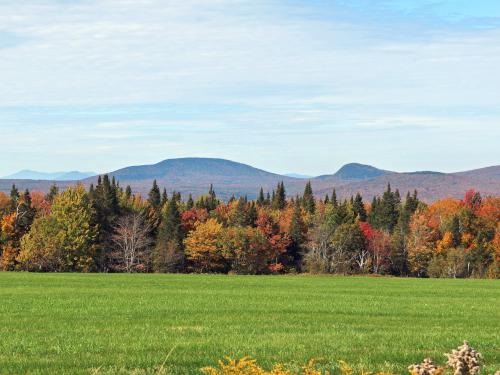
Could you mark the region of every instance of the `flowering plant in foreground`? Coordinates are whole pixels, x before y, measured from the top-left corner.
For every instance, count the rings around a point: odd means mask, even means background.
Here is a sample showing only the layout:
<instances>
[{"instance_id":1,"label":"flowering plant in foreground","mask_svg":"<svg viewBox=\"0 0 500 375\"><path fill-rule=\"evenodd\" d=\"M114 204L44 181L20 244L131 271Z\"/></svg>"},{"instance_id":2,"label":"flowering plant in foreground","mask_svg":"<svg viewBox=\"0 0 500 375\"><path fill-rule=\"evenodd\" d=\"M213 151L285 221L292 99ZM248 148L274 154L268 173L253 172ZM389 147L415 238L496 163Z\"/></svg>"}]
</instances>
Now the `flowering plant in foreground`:
<instances>
[{"instance_id":1,"label":"flowering plant in foreground","mask_svg":"<svg viewBox=\"0 0 500 375\"><path fill-rule=\"evenodd\" d=\"M426 358L421 364L414 364L408 367L408 369L411 375L442 375L453 371L453 375L476 375L480 373L482 356L465 341L463 345L459 347L450 354L446 354L448 361L446 367L441 367L435 364L430 358ZM333 373L329 371L318 370L315 361L311 360L298 371L300 372L289 370L282 364L276 364L269 372L258 365L256 360L249 357L245 357L239 360L229 358L225 361L219 361L219 368L207 367L200 370L205 374L210 375L332 375ZM339 361L339 371L341 375L353 375L353 370L345 361ZM359 375L390 375L392 374L382 372L374 373L364 372ZM500 375L500 371L496 371L495 375Z\"/></svg>"}]
</instances>

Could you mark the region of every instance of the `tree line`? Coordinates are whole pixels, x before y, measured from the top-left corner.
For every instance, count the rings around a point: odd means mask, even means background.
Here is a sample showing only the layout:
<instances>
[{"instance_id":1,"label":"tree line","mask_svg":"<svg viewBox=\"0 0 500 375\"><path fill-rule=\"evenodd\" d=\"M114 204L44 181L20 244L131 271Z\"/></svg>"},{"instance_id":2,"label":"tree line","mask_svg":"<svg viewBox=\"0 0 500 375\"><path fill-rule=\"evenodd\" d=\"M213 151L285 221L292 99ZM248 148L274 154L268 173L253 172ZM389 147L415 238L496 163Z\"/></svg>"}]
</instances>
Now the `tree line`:
<instances>
[{"instance_id":1,"label":"tree line","mask_svg":"<svg viewBox=\"0 0 500 375\"><path fill-rule=\"evenodd\" d=\"M105 175L88 189L80 185L61 191L54 185L48 193L19 191L14 184L9 196L0 192L0 269L5 271L74 272L124 272L273 274L307 272L312 273L365 274L426 277L498 277L500 260L500 197L483 197L473 190L466 192L463 199L444 199L429 205L419 200L417 192L407 193L404 198L389 185L382 195L366 203L359 193L349 199L338 199L335 189L323 199L316 199L308 182L301 196L287 197L285 185L281 181L271 193L261 189L256 200L232 197L228 202L220 201L211 185L207 194L195 199L190 195L184 200L178 192L167 194L155 181L146 199L127 186L124 190L115 179Z\"/></svg>"}]
</instances>

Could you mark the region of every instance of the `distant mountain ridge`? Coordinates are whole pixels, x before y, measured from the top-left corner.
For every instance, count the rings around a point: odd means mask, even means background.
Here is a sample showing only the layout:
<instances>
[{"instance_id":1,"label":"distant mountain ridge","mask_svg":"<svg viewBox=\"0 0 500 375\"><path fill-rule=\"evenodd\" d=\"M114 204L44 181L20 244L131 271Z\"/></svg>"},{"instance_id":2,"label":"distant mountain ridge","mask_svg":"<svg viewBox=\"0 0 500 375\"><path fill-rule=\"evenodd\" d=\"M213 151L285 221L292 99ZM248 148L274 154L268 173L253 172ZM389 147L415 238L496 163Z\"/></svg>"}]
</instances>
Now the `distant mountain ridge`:
<instances>
[{"instance_id":1,"label":"distant mountain ridge","mask_svg":"<svg viewBox=\"0 0 500 375\"><path fill-rule=\"evenodd\" d=\"M65 181L76 181L97 175L93 172L81 172L77 171L63 172L56 172L52 173L42 172L30 170L23 170L8 176L2 177L2 179L14 179L37 180Z\"/></svg>"},{"instance_id":2,"label":"distant mountain ridge","mask_svg":"<svg viewBox=\"0 0 500 375\"><path fill-rule=\"evenodd\" d=\"M350 163L341 167L335 174L331 175L326 175L318 176L317 179L324 180L332 180L353 181L357 181L366 180L391 173L396 173L388 171L379 169L372 166L358 163Z\"/></svg>"},{"instance_id":3,"label":"distant mountain ridge","mask_svg":"<svg viewBox=\"0 0 500 375\"><path fill-rule=\"evenodd\" d=\"M301 195L306 184L309 180L317 197L322 198L335 188L339 197L348 198L359 191L366 200L371 200L373 196L382 194L389 182L394 189L399 189L402 194L416 189L422 199L429 202L446 197L462 197L465 191L472 188L479 191L484 195L493 195L500 196L500 165L457 173L446 173L430 171L421 171L401 173L380 169L369 165L354 163L346 164L335 173L306 179L281 175L229 160L213 158L179 158L165 160L155 164L128 167L107 173L118 180L121 186L130 185L134 192L146 195L150 189L154 180L163 188L170 192L174 190L182 193L185 198L190 193L196 196L206 193L212 183L218 196L225 200L233 196L246 196L250 199L254 199L261 187L267 192L275 188L278 182L284 181L288 196ZM13 183L22 189L47 191L55 181L30 179L2 179L0 183L0 191L8 193ZM97 182L97 176L91 176L78 181L88 186ZM75 184L74 181L60 181L56 184L62 188Z\"/></svg>"},{"instance_id":4,"label":"distant mountain ridge","mask_svg":"<svg viewBox=\"0 0 500 375\"><path fill-rule=\"evenodd\" d=\"M294 173L286 173L288 174L284 174L284 176L289 177L301 179L310 179L314 178L314 176L302 174Z\"/></svg>"}]
</instances>

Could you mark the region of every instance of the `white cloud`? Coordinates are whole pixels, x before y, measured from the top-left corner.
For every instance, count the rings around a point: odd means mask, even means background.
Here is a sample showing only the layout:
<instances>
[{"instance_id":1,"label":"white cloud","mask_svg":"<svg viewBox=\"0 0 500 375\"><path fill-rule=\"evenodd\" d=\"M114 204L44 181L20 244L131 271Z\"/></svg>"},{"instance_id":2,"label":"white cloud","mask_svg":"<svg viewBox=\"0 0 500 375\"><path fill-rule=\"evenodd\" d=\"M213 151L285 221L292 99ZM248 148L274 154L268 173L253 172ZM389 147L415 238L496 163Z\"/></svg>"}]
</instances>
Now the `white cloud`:
<instances>
[{"instance_id":1,"label":"white cloud","mask_svg":"<svg viewBox=\"0 0 500 375\"><path fill-rule=\"evenodd\" d=\"M313 173L331 145L327 140L363 132L417 130L425 137L428 131L491 129L488 135L500 135L500 74L500 29L467 28L462 25L431 24L418 17L392 15L378 18L386 9L376 8L371 16L359 9L351 9L332 2L320 10L307 2L297 5L282 1L206 0L165 1L161 0L33 1L5 1L0 4L0 139L0 156L17 154L22 146L13 142L22 126L34 134L25 144L39 152L47 152L57 145L76 156L94 150L98 155L111 140L136 151L138 158L153 160L153 153L143 149L157 137L166 137L156 143L155 153L164 148L166 156L203 153L236 158L244 155L245 161L263 166L267 151L249 152L259 146L292 149L317 150L319 155L296 172ZM159 114L139 113L127 118L127 106L142 104L173 106ZM281 146L261 137L279 134L285 143ZM121 114L104 113L101 108L121 107ZM24 108L42 106L36 114L26 115ZM414 156L421 151L410 143L405 143ZM269 168L278 169L287 161L274 161ZM378 151L367 141L367 155ZM481 150L494 150L491 146L477 147L477 161ZM186 109L180 117L176 110L178 106ZM82 169L108 169L94 165ZM53 113L67 107L67 113ZM315 145L300 145L301 140ZM289 164L283 170L295 170ZM17 109L6 111L6 105Z\"/></svg>"}]
</instances>

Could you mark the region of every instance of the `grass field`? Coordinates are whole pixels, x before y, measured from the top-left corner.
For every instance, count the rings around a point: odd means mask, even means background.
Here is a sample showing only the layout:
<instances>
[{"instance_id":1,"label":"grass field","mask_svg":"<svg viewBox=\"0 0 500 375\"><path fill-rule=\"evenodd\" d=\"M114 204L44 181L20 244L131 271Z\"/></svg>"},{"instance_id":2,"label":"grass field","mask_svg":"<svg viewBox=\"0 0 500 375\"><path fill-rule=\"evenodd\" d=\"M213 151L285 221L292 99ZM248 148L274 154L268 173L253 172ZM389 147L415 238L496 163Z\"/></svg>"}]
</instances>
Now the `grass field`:
<instances>
[{"instance_id":1,"label":"grass field","mask_svg":"<svg viewBox=\"0 0 500 375\"><path fill-rule=\"evenodd\" d=\"M444 363L443 354L466 339L484 354L489 374L500 368L500 282L484 280L450 280L289 276L281 277L212 276L198 275L129 275L0 273L0 373L89 373L100 367L99 373L108 373L124 369L146 369L161 365L170 350L174 348L165 366L174 374L197 374L201 367L214 364L223 356L241 357L250 354L266 366L278 361L294 366L316 357L325 368L330 367L339 359L345 359L359 369L384 370L405 373L406 366L430 356Z\"/></svg>"}]
</instances>

